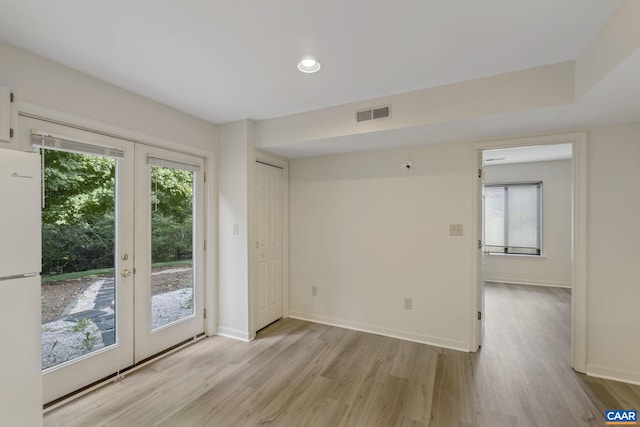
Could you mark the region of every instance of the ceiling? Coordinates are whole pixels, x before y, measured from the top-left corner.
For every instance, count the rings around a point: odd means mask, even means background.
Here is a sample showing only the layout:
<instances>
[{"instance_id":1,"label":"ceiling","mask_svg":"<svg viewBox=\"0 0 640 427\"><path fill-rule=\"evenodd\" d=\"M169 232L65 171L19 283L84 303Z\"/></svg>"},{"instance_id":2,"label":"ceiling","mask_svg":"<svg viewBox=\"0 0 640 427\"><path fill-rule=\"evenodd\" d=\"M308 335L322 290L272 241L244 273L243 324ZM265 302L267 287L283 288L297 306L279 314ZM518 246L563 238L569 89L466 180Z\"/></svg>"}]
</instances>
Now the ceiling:
<instances>
[{"instance_id":1,"label":"ceiling","mask_svg":"<svg viewBox=\"0 0 640 427\"><path fill-rule=\"evenodd\" d=\"M545 0L527 1L499 0L455 1L439 0L405 0L383 1L359 0L169 0L161 2L151 0L94 2L83 0L1 0L0 39L126 89L216 124L245 118L260 120L554 63L576 59L622 1L616 0ZM515 119L525 122L518 130L536 126L536 120L552 128L557 115L550 110ZM309 54L323 63L317 74L302 74L295 68L298 61ZM481 123L467 123L466 130L509 124L506 120L490 118ZM418 140L421 133L434 134L444 129L432 128L403 130ZM563 125L584 120L591 106L577 107L586 111L579 120L564 119ZM441 140L456 136L459 128L453 127ZM374 136L366 148L377 148ZM611 96L603 93L594 103Z\"/></svg>"},{"instance_id":2,"label":"ceiling","mask_svg":"<svg viewBox=\"0 0 640 427\"><path fill-rule=\"evenodd\" d=\"M638 50L587 94L571 104L464 119L431 124L330 138L306 140L270 148L269 151L287 158L296 158L391 148L397 145L396 141L402 141L401 146L408 147L429 144L463 141L479 141L534 134L579 129L610 124L635 122L640 121L640 77L640 50Z\"/></svg>"}]
</instances>

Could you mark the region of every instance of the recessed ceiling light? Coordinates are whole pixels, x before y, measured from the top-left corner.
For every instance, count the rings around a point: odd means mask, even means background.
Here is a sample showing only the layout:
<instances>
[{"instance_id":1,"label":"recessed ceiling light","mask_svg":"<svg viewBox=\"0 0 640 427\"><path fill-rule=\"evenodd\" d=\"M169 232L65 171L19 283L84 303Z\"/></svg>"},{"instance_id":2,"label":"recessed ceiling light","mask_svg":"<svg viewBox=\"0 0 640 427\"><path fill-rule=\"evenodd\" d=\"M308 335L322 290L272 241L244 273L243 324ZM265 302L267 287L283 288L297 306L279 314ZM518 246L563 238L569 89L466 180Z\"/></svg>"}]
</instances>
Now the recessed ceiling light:
<instances>
[{"instance_id":1,"label":"recessed ceiling light","mask_svg":"<svg viewBox=\"0 0 640 427\"><path fill-rule=\"evenodd\" d=\"M306 73L314 73L318 71L321 67L321 64L316 60L312 58L304 58L298 63L297 67L301 72Z\"/></svg>"}]
</instances>

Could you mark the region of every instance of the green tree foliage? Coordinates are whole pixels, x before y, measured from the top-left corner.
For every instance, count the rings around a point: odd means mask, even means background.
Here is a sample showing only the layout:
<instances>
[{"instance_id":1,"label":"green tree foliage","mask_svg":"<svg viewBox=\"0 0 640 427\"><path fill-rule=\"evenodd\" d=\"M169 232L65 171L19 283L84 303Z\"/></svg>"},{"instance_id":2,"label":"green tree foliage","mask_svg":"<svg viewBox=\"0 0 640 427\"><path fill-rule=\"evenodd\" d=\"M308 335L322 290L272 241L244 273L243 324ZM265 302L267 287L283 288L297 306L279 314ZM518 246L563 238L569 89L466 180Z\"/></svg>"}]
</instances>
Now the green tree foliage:
<instances>
[{"instance_id":1,"label":"green tree foliage","mask_svg":"<svg viewBox=\"0 0 640 427\"><path fill-rule=\"evenodd\" d=\"M115 160L110 158L86 155L50 150L44 150L45 161L44 180L46 202L42 214L42 220L44 224L75 224L95 220L106 214L114 215L115 173Z\"/></svg>"},{"instance_id":2,"label":"green tree foliage","mask_svg":"<svg viewBox=\"0 0 640 427\"><path fill-rule=\"evenodd\" d=\"M164 262L191 258L192 252L193 173L183 170L152 166L151 172L152 234L152 262Z\"/></svg>"},{"instance_id":3,"label":"green tree foliage","mask_svg":"<svg viewBox=\"0 0 640 427\"><path fill-rule=\"evenodd\" d=\"M151 200L153 212L158 213L177 221L182 221L186 218L191 216L192 210L192 201L193 173L189 171L156 166L152 166L151 175Z\"/></svg>"},{"instance_id":4,"label":"green tree foliage","mask_svg":"<svg viewBox=\"0 0 640 427\"><path fill-rule=\"evenodd\" d=\"M50 150L44 150L44 173L45 207L42 212L43 232L43 274L55 274L113 267L115 242L115 189L116 159ZM151 183L153 252L152 257L153 262L162 262L191 258L192 243L192 200L193 176L191 172L154 166L152 170Z\"/></svg>"}]
</instances>

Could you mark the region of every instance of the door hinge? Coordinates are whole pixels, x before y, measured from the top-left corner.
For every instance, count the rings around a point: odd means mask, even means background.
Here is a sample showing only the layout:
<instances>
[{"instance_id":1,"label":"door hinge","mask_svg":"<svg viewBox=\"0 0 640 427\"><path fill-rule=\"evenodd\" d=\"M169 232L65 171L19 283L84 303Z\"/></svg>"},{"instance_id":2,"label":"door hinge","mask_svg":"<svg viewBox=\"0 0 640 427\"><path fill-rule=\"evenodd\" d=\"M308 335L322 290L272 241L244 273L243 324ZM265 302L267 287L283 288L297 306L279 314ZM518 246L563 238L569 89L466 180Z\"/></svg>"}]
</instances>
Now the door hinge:
<instances>
[{"instance_id":1,"label":"door hinge","mask_svg":"<svg viewBox=\"0 0 640 427\"><path fill-rule=\"evenodd\" d=\"M478 240L478 249L482 249L482 241L480 240Z\"/></svg>"},{"instance_id":2,"label":"door hinge","mask_svg":"<svg viewBox=\"0 0 640 427\"><path fill-rule=\"evenodd\" d=\"M9 134L10 138L13 138L14 136L14 129L12 128L10 128L10 130Z\"/></svg>"},{"instance_id":3,"label":"door hinge","mask_svg":"<svg viewBox=\"0 0 640 427\"><path fill-rule=\"evenodd\" d=\"M13 104L14 100L14 93L10 93L10 102L12 102Z\"/></svg>"},{"instance_id":4,"label":"door hinge","mask_svg":"<svg viewBox=\"0 0 640 427\"><path fill-rule=\"evenodd\" d=\"M480 320L482 319L482 315L481 311L478 311L477 314L477 319Z\"/></svg>"},{"instance_id":5,"label":"door hinge","mask_svg":"<svg viewBox=\"0 0 640 427\"><path fill-rule=\"evenodd\" d=\"M479 168L478 171L478 178L482 178L482 168Z\"/></svg>"},{"instance_id":6,"label":"door hinge","mask_svg":"<svg viewBox=\"0 0 640 427\"><path fill-rule=\"evenodd\" d=\"M207 174L206 171L203 175L203 179L205 183L207 180Z\"/></svg>"},{"instance_id":7,"label":"door hinge","mask_svg":"<svg viewBox=\"0 0 640 427\"><path fill-rule=\"evenodd\" d=\"M207 248L207 240L204 240L204 249L206 252Z\"/></svg>"},{"instance_id":8,"label":"door hinge","mask_svg":"<svg viewBox=\"0 0 640 427\"><path fill-rule=\"evenodd\" d=\"M208 318L207 317L207 310L205 307L204 312L204 319Z\"/></svg>"}]
</instances>

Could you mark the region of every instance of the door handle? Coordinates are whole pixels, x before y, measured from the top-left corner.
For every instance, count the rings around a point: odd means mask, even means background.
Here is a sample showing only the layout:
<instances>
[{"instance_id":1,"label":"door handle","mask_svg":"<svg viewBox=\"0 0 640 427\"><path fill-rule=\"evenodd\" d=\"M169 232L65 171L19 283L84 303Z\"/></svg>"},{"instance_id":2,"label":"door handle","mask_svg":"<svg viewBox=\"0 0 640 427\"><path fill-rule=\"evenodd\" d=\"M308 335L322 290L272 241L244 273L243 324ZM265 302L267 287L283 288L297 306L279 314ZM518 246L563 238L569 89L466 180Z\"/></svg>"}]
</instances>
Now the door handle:
<instances>
[{"instance_id":1,"label":"door handle","mask_svg":"<svg viewBox=\"0 0 640 427\"><path fill-rule=\"evenodd\" d=\"M121 273L122 277L124 277L125 278L130 276L131 275L131 271L127 269L123 269Z\"/></svg>"}]
</instances>

